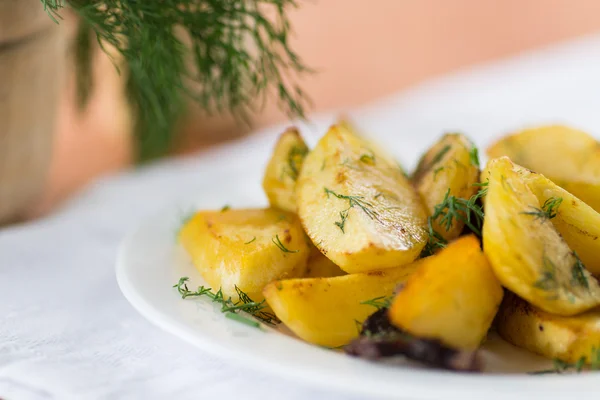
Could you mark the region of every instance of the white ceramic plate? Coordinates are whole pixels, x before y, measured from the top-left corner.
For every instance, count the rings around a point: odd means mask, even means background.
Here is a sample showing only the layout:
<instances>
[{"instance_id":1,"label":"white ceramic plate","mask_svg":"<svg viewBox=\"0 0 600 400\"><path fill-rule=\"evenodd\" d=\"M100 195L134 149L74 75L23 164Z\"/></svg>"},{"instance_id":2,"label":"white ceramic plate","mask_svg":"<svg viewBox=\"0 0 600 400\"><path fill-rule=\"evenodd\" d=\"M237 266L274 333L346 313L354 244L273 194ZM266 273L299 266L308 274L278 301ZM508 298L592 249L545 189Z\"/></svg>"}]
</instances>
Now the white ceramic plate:
<instances>
[{"instance_id":1,"label":"white ceramic plate","mask_svg":"<svg viewBox=\"0 0 600 400\"><path fill-rule=\"evenodd\" d=\"M118 258L117 275L121 290L132 305L144 316L156 325L206 351L260 368L274 374L285 375L310 384L326 386L331 389L380 398L445 399L459 397L463 399L528 399L542 397L548 400L563 398L575 394L596 393L600 391L600 376L593 373L584 373L577 375L529 375L524 372L549 368L548 361L519 350L497 338L491 338L484 351L487 366L484 374L464 374L426 369L414 364L406 363L390 365L372 363L352 358L341 353L309 345L283 332L268 328L256 329L225 318L216 305L205 299L181 299L172 285L182 276L190 276L190 288L203 283L184 252L175 241L175 233L181 222L181 215L175 206L172 212L166 212L146 222L125 240Z\"/></svg>"}]
</instances>

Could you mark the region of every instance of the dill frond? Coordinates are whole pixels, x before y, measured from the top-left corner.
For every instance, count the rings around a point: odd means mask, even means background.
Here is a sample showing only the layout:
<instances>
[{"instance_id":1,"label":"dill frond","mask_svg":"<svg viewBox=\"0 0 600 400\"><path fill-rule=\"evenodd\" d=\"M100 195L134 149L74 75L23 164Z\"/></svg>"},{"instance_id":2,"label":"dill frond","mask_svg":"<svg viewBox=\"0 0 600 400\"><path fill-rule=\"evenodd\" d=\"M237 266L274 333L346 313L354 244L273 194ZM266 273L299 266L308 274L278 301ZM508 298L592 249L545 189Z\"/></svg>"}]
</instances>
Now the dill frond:
<instances>
[{"instance_id":1,"label":"dill frond","mask_svg":"<svg viewBox=\"0 0 600 400\"><path fill-rule=\"evenodd\" d=\"M126 0L40 0L51 18L58 22L64 7L70 7L80 16L82 23L76 53L81 77L80 99L85 99L91 87L91 53L88 46L89 26L101 47L108 45L115 48L124 64L126 80L126 91L134 121L134 134L137 140L138 159L144 161L162 155L169 150L178 121L185 113L189 99L194 99L206 114L228 111L242 121L249 121L249 115L260 107L268 97L276 98L281 108L291 117L303 117L310 101L297 83L300 74L311 72L290 46L291 25L286 11L299 6L297 0L172 0L150 1Z\"/></svg>"}]
</instances>

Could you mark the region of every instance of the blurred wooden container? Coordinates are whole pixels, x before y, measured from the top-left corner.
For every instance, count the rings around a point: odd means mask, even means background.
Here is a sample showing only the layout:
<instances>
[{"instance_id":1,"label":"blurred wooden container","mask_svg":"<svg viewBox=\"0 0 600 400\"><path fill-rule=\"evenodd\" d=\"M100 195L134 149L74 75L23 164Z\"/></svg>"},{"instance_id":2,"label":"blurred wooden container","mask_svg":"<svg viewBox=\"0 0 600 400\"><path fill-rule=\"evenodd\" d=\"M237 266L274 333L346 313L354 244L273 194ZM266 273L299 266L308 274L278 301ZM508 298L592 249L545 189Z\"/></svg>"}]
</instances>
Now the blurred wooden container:
<instances>
[{"instance_id":1,"label":"blurred wooden container","mask_svg":"<svg viewBox=\"0 0 600 400\"><path fill-rule=\"evenodd\" d=\"M0 225L17 220L23 215L28 207L36 201L43 189L51 158L53 133L60 86L64 69L65 55L64 41L59 28L46 14L39 0L0 0Z\"/></svg>"}]
</instances>

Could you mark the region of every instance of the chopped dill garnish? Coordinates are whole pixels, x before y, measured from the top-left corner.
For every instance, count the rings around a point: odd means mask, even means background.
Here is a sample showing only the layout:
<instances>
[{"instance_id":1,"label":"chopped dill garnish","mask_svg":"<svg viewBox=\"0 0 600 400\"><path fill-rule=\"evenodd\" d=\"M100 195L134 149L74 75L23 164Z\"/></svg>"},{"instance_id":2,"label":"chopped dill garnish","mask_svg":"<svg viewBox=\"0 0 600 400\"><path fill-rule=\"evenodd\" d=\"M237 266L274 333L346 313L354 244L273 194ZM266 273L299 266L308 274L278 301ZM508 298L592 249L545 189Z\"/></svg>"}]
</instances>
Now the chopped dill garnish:
<instances>
[{"instance_id":1,"label":"chopped dill garnish","mask_svg":"<svg viewBox=\"0 0 600 400\"><path fill-rule=\"evenodd\" d=\"M478 168L480 168L480 162L479 158L478 149L476 146L472 146L471 150L469 151L470 161L472 165Z\"/></svg>"},{"instance_id":2,"label":"chopped dill garnish","mask_svg":"<svg viewBox=\"0 0 600 400\"><path fill-rule=\"evenodd\" d=\"M487 182L481 182L473 184L473 186L481 188L477 194L478 198L482 198L486 196L487 196L488 191L489 187L489 179L485 181Z\"/></svg>"},{"instance_id":3,"label":"chopped dill garnish","mask_svg":"<svg viewBox=\"0 0 600 400\"><path fill-rule=\"evenodd\" d=\"M375 163L375 156L371 151L371 154L369 154L365 153L360 156L359 160L364 163L370 165L374 165Z\"/></svg>"},{"instance_id":4,"label":"chopped dill garnish","mask_svg":"<svg viewBox=\"0 0 600 400\"><path fill-rule=\"evenodd\" d=\"M537 219L546 220L550 220L556 217L558 209L562 203L563 199L561 198L549 197L544 203L541 208L530 206L534 211L524 212L522 214L534 216L537 221Z\"/></svg>"},{"instance_id":5,"label":"chopped dill garnish","mask_svg":"<svg viewBox=\"0 0 600 400\"><path fill-rule=\"evenodd\" d=\"M587 278L585 274L585 267L577 254L574 250L573 254L576 260L572 268L572 283L589 289L589 283Z\"/></svg>"},{"instance_id":6,"label":"chopped dill garnish","mask_svg":"<svg viewBox=\"0 0 600 400\"><path fill-rule=\"evenodd\" d=\"M528 374L533 375L556 374L561 374L570 370L573 370L578 373L582 372L583 368L585 367L586 361L586 356L582 356L576 363L570 363L557 359L553 359L553 368L545 370L531 372Z\"/></svg>"},{"instance_id":7,"label":"chopped dill garnish","mask_svg":"<svg viewBox=\"0 0 600 400\"><path fill-rule=\"evenodd\" d=\"M266 307L265 300L258 302L253 301L248 295L236 286L235 289L240 299L235 302L230 297L226 299L223 294L220 288L215 294L210 287L199 286L196 291L190 291L187 285L188 277L182 277L172 288L176 288L183 299L190 297L199 297L204 296L209 298L214 302L221 304L221 312L226 314L226 317L249 325L258 327L258 324L251 324L252 321L238 314L241 311L249 314L255 318L267 324L274 325L280 322L275 315L269 312L263 311ZM236 317L231 316L230 314L236 315Z\"/></svg>"},{"instance_id":8,"label":"chopped dill garnish","mask_svg":"<svg viewBox=\"0 0 600 400\"><path fill-rule=\"evenodd\" d=\"M446 145L432 158L430 164L429 162L429 167L433 166L442 160L445 155L451 150L451 145Z\"/></svg>"},{"instance_id":9,"label":"chopped dill garnish","mask_svg":"<svg viewBox=\"0 0 600 400\"><path fill-rule=\"evenodd\" d=\"M442 166L442 167L437 168L433 171L434 175L433 177L434 181L437 179L437 175L444 170L445 170L445 167Z\"/></svg>"},{"instance_id":10,"label":"chopped dill garnish","mask_svg":"<svg viewBox=\"0 0 600 400\"><path fill-rule=\"evenodd\" d=\"M254 242L255 240L256 242L256 236L254 236L253 239L250 240L250 241L243 243L247 245L248 244L250 244Z\"/></svg>"},{"instance_id":11,"label":"chopped dill garnish","mask_svg":"<svg viewBox=\"0 0 600 400\"><path fill-rule=\"evenodd\" d=\"M340 212L340 221L335 221L334 224L339 227L343 234L344 232L345 234L345 224L349 214L349 209L347 209Z\"/></svg>"},{"instance_id":12,"label":"chopped dill garnish","mask_svg":"<svg viewBox=\"0 0 600 400\"><path fill-rule=\"evenodd\" d=\"M226 313L225 314L226 318L228 318L236 321L259 329L260 325L257 321L252 320L241 315L233 312L228 312Z\"/></svg>"},{"instance_id":13,"label":"chopped dill garnish","mask_svg":"<svg viewBox=\"0 0 600 400\"><path fill-rule=\"evenodd\" d=\"M286 171L289 177L294 181L298 179L300 168L308 152L308 148L304 146L294 146L288 151L287 162L287 167Z\"/></svg>"},{"instance_id":14,"label":"chopped dill garnish","mask_svg":"<svg viewBox=\"0 0 600 400\"><path fill-rule=\"evenodd\" d=\"M220 211L221 212L225 212L231 209L231 206L230 205L226 205L222 207Z\"/></svg>"},{"instance_id":15,"label":"chopped dill garnish","mask_svg":"<svg viewBox=\"0 0 600 400\"><path fill-rule=\"evenodd\" d=\"M377 308L375 309L389 308L391 305L394 297L392 296L381 296L359 303L362 305L367 305Z\"/></svg>"},{"instance_id":16,"label":"chopped dill garnish","mask_svg":"<svg viewBox=\"0 0 600 400\"><path fill-rule=\"evenodd\" d=\"M278 235L277 235L273 238L272 239L273 242L282 252L287 253L297 253L301 250L291 250L287 249L281 241Z\"/></svg>"},{"instance_id":17,"label":"chopped dill garnish","mask_svg":"<svg viewBox=\"0 0 600 400\"><path fill-rule=\"evenodd\" d=\"M365 200L362 196L350 196L338 194L327 188L323 188L328 198L331 194L339 199L347 200L349 204L348 208L340 212L340 220L333 223L339 227L343 234L345 233L344 229L345 223L349 215L349 210L355 207L359 207L369 218L378 220L377 213L373 209L373 205Z\"/></svg>"},{"instance_id":18,"label":"chopped dill garnish","mask_svg":"<svg viewBox=\"0 0 600 400\"><path fill-rule=\"evenodd\" d=\"M553 291L558 289L558 283L556 279L556 267L554 263L550 259L544 255L543 260L543 269L541 278L534 283L534 287L542 290L549 291Z\"/></svg>"}]
</instances>

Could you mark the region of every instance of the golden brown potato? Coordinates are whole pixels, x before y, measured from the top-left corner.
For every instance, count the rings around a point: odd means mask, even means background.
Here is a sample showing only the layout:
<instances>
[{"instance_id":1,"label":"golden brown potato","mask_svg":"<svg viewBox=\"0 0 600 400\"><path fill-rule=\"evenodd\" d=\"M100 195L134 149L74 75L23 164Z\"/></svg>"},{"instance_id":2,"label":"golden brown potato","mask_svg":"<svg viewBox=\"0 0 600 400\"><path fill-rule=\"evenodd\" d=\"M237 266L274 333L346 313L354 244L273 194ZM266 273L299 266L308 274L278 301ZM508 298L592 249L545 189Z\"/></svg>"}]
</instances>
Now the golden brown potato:
<instances>
[{"instance_id":1,"label":"golden brown potato","mask_svg":"<svg viewBox=\"0 0 600 400\"><path fill-rule=\"evenodd\" d=\"M304 275L309 251L301 225L296 215L276 209L244 209L221 211L202 211L197 213L183 227L179 235L180 242L191 256L193 263L210 286L215 289L221 288L225 295L237 299L236 286L255 300L262 298L261 292L266 284L276 279L300 277Z\"/></svg>"},{"instance_id":2,"label":"golden brown potato","mask_svg":"<svg viewBox=\"0 0 600 400\"><path fill-rule=\"evenodd\" d=\"M507 156L490 161L487 168L489 173L489 185L485 205L486 214L483 230L484 251L490 261L496 275L503 285L532 304L548 312L560 315L569 316L584 312L600 304L600 288L597 281L593 278L560 235L542 209L542 205Z\"/></svg>"},{"instance_id":3,"label":"golden brown potato","mask_svg":"<svg viewBox=\"0 0 600 400\"><path fill-rule=\"evenodd\" d=\"M515 163L544 175L554 182L579 198L596 210L600 212L600 147L597 140L584 132L564 126L544 126L538 128L528 129L500 140L487 150L488 155L492 158L507 156Z\"/></svg>"},{"instance_id":4,"label":"golden brown potato","mask_svg":"<svg viewBox=\"0 0 600 400\"><path fill-rule=\"evenodd\" d=\"M267 165L263 181L263 188L269 200L271 206L292 212L296 212L296 203L295 188L299 173L305 158L308 153L308 148L301 136L296 128L288 128L280 137L276 144L271 158Z\"/></svg>"},{"instance_id":5,"label":"golden brown potato","mask_svg":"<svg viewBox=\"0 0 600 400\"><path fill-rule=\"evenodd\" d=\"M517 170L542 205L541 210L545 212L555 227L572 250L575 251L587 269L594 275L600 275L600 214L582 201L544 176L518 166Z\"/></svg>"},{"instance_id":6,"label":"golden brown potato","mask_svg":"<svg viewBox=\"0 0 600 400\"><path fill-rule=\"evenodd\" d=\"M449 195L464 199L468 199L480 189L476 185L479 181L479 162L475 146L462 134L446 134L426 152L419 162L417 167L412 177L412 181L426 206L429 215L433 215L436 206L442 203L449 190ZM440 234L445 239L449 241L458 237L464 228L464 223L457 219L448 230L440 225L436 219L432 225L434 230Z\"/></svg>"},{"instance_id":7,"label":"golden brown potato","mask_svg":"<svg viewBox=\"0 0 600 400\"><path fill-rule=\"evenodd\" d=\"M306 231L312 241L321 251L344 271L352 273L396 267L412 262L418 257L428 238L426 230L426 213L417 194L398 166L389 162L386 156L381 156L363 140L354 135L343 125L333 125L306 158L296 188L299 216Z\"/></svg>"},{"instance_id":8,"label":"golden brown potato","mask_svg":"<svg viewBox=\"0 0 600 400\"><path fill-rule=\"evenodd\" d=\"M481 250L479 240L474 236L466 236L457 240L435 255L424 259L417 271L408 278L405 285L395 298L389 311L389 316L392 323L414 336L441 340L445 344L452 347L471 350L478 348L487 334L503 297L503 290L486 257Z\"/></svg>"},{"instance_id":9,"label":"golden brown potato","mask_svg":"<svg viewBox=\"0 0 600 400\"><path fill-rule=\"evenodd\" d=\"M308 278L331 277L346 275L347 274L328 258L321 253L315 246L311 244L310 255L308 259L306 272L304 277Z\"/></svg>"},{"instance_id":10,"label":"golden brown potato","mask_svg":"<svg viewBox=\"0 0 600 400\"><path fill-rule=\"evenodd\" d=\"M375 307L360 303L384 296L391 296L397 285L405 280L418 266L420 261L401 267L328 278L291 279L272 282L265 287L263 294L271 308L282 322L298 336L308 342L323 346L334 347L345 345L358 336L360 324L375 311Z\"/></svg>"},{"instance_id":11,"label":"golden brown potato","mask_svg":"<svg viewBox=\"0 0 600 400\"><path fill-rule=\"evenodd\" d=\"M510 343L546 357L559 359L565 362L575 363L584 357L587 363L600 363L600 313L598 309L573 317L566 317L556 316L541 310L529 304L512 293L508 293L505 297L496 320L497 330L501 337Z\"/></svg>"}]
</instances>

